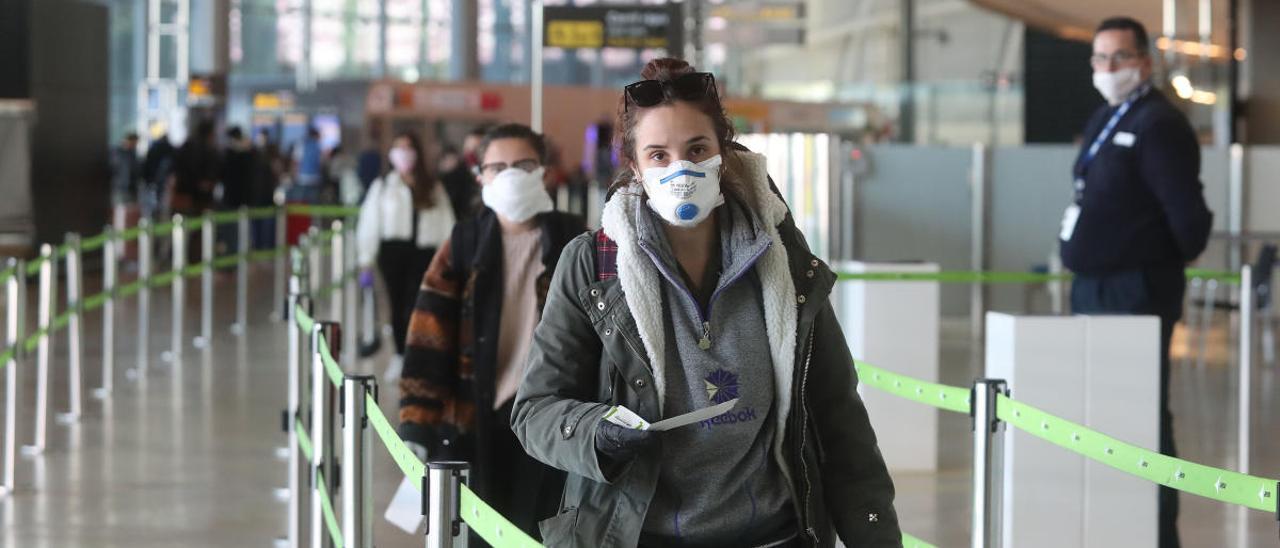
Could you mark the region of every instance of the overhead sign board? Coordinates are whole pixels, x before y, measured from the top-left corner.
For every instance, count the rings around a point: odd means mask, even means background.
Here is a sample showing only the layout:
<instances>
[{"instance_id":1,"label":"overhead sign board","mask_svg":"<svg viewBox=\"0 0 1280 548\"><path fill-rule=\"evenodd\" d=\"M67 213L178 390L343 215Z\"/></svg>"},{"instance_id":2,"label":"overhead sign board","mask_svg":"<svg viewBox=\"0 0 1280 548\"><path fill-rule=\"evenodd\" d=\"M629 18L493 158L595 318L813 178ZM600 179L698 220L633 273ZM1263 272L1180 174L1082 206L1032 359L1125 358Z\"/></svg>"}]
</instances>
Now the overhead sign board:
<instances>
[{"instance_id":1,"label":"overhead sign board","mask_svg":"<svg viewBox=\"0 0 1280 548\"><path fill-rule=\"evenodd\" d=\"M773 45L799 45L805 42L805 25L806 16L804 3L796 0L740 0L735 2L720 4L708 10L708 17L722 19L723 23L707 33L707 41L721 42L738 47L757 47Z\"/></svg>"},{"instance_id":2,"label":"overhead sign board","mask_svg":"<svg viewBox=\"0 0 1280 548\"><path fill-rule=\"evenodd\" d=\"M634 49L663 49L671 53L680 53L683 47L683 26L679 3L657 6L593 6L587 7L549 6L544 8L544 46L571 49L596 49L606 47Z\"/></svg>"}]
</instances>

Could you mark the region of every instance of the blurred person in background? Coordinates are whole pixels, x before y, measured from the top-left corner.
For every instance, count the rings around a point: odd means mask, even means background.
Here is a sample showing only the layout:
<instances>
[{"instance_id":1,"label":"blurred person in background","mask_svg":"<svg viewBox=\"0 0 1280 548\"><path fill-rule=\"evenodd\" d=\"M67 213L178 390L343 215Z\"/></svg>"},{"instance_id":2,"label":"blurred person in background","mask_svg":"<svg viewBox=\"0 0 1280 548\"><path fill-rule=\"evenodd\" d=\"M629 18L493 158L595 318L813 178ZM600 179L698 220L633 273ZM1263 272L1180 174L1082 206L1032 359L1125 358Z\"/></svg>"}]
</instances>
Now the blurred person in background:
<instances>
[{"instance_id":1,"label":"blurred person in background","mask_svg":"<svg viewBox=\"0 0 1280 548\"><path fill-rule=\"evenodd\" d=\"M137 146L139 139L137 133L129 132L118 146L112 150L111 159L111 199L113 207L130 206L136 202L143 173L142 166L138 156Z\"/></svg>"},{"instance_id":2,"label":"blurred person in background","mask_svg":"<svg viewBox=\"0 0 1280 548\"><path fill-rule=\"evenodd\" d=\"M320 141L320 133L316 128L312 127L307 129L306 138L293 150L296 172L290 195L290 201L309 204L319 203L324 177L324 159Z\"/></svg>"},{"instance_id":3,"label":"blurred person in background","mask_svg":"<svg viewBox=\"0 0 1280 548\"><path fill-rule=\"evenodd\" d=\"M173 183L169 202L172 212L189 216L198 215L213 205L214 190L221 175L220 160L215 137L215 123L210 120L202 120L197 125L195 130L177 151L174 161L172 179Z\"/></svg>"},{"instance_id":4,"label":"blurred person in background","mask_svg":"<svg viewBox=\"0 0 1280 548\"><path fill-rule=\"evenodd\" d=\"M520 123L493 127L477 145L479 186L484 206L479 213L459 222L424 276L410 323L401 386L400 434L432 459L461 459L473 463L470 485L487 502L527 533L537 538L537 520L554 515L564 475L527 456L508 425L535 326L541 316L547 290L565 244L585 230L582 218L555 211L543 185L546 148L543 137Z\"/></svg>"},{"instance_id":5,"label":"blurred person in background","mask_svg":"<svg viewBox=\"0 0 1280 548\"><path fill-rule=\"evenodd\" d=\"M380 148L381 136L381 124L375 120L370 122L368 138L366 146L357 157L356 166L356 172L362 187L362 196L383 171L383 152Z\"/></svg>"},{"instance_id":6,"label":"blurred person in background","mask_svg":"<svg viewBox=\"0 0 1280 548\"><path fill-rule=\"evenodd\" d=\"M1200 146L1188 120L1152 85L1152 61L1146 28L1132 18L1120 17L1105 20L1094 33L1092 61L1094 86L1107 102L1086 122L1083 145L1073 169L1074 199L1065 212L1059 236L1063 265L1073 272L1071 306L1073 313L1155 315L1161 319L1159 412L1160 418L1160 453L1176 457L1169 398L1169 347L1174 326L1181 316L1185 289L1184 268L1201 254L1206 247L1212 223L1200 180ZM1163 548L1180 546L1177 529L1178 499L1176 490L1159 487L1159 545Z\"/></svg>"},{"instance_id":7,"label":"blurred person in background","mask_svg":"<svg viewBox=\"0 0 1280 548\"><path fill-rule=\"evenodd\" d=\"M364 188L357 173L357 160L344 150L343 144L339 144L329 151L326 167L327 178L332 182L336 190L337 202L347 206L358 206L364 195Z\"/></svg>"},{"instance_id":8,"label":"blurred person in background","mask_svg":"<svg viewBox=\"0 0 1280 548\"><path fill-rule=\"evenodd\" d=\"M260 159L251 142L243 133L240 127L234 126L226 131L227 145L223 153L221 176L221 191L218 210L233 211L249 204L249 196L255 179L260 173L259 165ZM238 229L235 224L223 224L218 226L219 240L223 248L219 254L231 253L238 248Z\"/></svg>"},{"instance_id":9,"label":"blurred person in background","mask_svg":"<svg viewBox=\"0 0 1280 548\"><path fill-rule=\"evenodd\" d=\"M902 539L894 506L894 489L857 388L859 378L829 298L837 276L810 251L781 198L769 182L766 157L738 150L713 78L678 59L651 60L619 99L615 129L623 165L603 212L601 231L574 239L565 249L538 325L512 416L512 428L532 457L569 473L559 514L539 524L548 546L674 546L831 547L839 540L851 547L901 547ZM714 417L663 432L622 427L608 417L623 406L652 423L717 405L733 407Z\"/></svg>"},{"instance_id":10,"label":"blurred person in background","mask_svg":"<svg viewBox=\"0 0 1280 548\"><path fill-rule=\"evenodd\" d=\"M405 132L395 138L388 156L391 168L371 185L362 203L356 229L358 262L362 270L358 282L365 289L373 285L373 268L375 260L388 294L395 353L384 375L389 379L399 379L409 320L423 275L440 245L447 239L456 221L448 196L440 183L428 169L421 142L416 134Z\"/></svg>"},{"instance_id":11,"label":"blurred person in background","mask_svg":"<svg viewBox=\"0 0 1280 548\"><path fill-rule=\"evenodd\" d=\"M475 214L482 206L477 190L475 170L478 165L477 150L485 135L494 126L487 124L482 124L471 129L464 138L461 150L451 147L446 147L440 171L447 191L454 206L455 212L459 219L468 218Z\"/></svg>"},{"instance_id":12,"label":"blurred person in background","mask_svg":"<svg viewBox=\"0 0 1280 548\"><path fill-rule=\"evenodd\" d=\"M255 174L252 178L248 193L248 204L251 209L275 205L275 195L280 181L287 169L278 146L272 139L268 130L260 129L255 138L255 146L258 160L255 165ZM268 249L275 246L276 219L273 217L251 220L251 232L254 249Z\"/></svg>"},{"instance_id":13,"label":"blurred person in background","mask_svg":"<svg viewBox=\"0 0 1280 548\"><path fill-rule=\"evenodd\" d=\"M162 133L149 144L143 166L143 184L139 198L142 217L154 220L160 212L161 206L165 201L163 194L172 170L176 149L171 143L167 133Z\"/></svg>"}]
</instances>

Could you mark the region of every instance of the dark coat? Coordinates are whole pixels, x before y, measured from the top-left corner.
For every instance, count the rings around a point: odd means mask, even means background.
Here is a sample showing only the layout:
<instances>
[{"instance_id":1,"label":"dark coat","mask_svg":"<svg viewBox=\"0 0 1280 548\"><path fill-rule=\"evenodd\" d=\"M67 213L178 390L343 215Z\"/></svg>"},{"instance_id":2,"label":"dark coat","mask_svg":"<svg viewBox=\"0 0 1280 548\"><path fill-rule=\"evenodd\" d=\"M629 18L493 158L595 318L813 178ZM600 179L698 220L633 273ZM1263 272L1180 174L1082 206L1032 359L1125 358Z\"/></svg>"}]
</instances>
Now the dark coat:
<instances>
[{"instance_id":1,"label":"dark coat","mask_svg":"<svg viewBox=\"0 0 1280 548\"><path fill-rule=\"evenodd\" d=\"M508 417L496 417L493 411L501 308L503 300L503 267L501 228L493 211L487 208L479 214L456 225L449 240L440 247L426 273L409 323L401 384L400 434L407 440L424 445L432 459L459 459L472 461L472 484L483 484L484 472L492 465L485 437L497 428L508 428ZM541 229L541 248L544 271L536 282L539 311L543 306L551 278L566 243L585 230L582 218L557 211L537 216Z\"/></svg>"}]
</instances>

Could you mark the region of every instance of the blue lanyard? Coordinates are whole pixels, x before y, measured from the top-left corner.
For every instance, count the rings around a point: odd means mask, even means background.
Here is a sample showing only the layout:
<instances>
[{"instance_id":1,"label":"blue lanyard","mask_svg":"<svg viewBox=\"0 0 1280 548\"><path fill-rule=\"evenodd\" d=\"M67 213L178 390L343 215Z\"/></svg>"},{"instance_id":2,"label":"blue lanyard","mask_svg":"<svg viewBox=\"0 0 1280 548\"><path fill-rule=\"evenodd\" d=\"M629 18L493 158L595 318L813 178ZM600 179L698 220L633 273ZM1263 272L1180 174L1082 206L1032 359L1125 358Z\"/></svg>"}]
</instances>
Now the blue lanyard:
<instances>
[{"instance_id":1,"label":"blue lanyard","mask_svg":"<svg viewBox=\"0 0 1280 548\"><path fill-rule=\"evenodd\" d=\"M1090 164L1094 159L1102 146L1111 135L1118 123L1137 100L1144 96L1151 89L1151 85L1148 81L1132 92L1129 96L1116 110L1093 141L1079 163L1078 175L1075 180L1076 202L1079 203L1084 189L1084 176Z\"/></svg>"}]
</instances>

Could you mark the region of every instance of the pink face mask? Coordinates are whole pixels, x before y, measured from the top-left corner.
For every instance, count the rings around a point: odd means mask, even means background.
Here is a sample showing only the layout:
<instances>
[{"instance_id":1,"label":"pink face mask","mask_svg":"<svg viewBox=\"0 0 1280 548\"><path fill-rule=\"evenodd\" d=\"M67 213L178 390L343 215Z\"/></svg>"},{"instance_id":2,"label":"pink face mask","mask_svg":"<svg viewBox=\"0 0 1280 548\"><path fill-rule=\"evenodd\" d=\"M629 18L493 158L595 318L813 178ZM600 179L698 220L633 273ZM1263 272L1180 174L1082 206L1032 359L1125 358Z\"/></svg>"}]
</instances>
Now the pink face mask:
<instances>
[{"instance_id":1,"label":"pink face mask","mask_svg":"<svg viewBox=\"0 0 1280 548\"><path fill-rule=\"evenodd\" d=\"M395 147L390 150L389 155L389 159L391 164L395 170L401 173L407 173L411 171L414 166L416 159L416 153L412 149L400 147Z\"/></svg>"}]
</instances>

